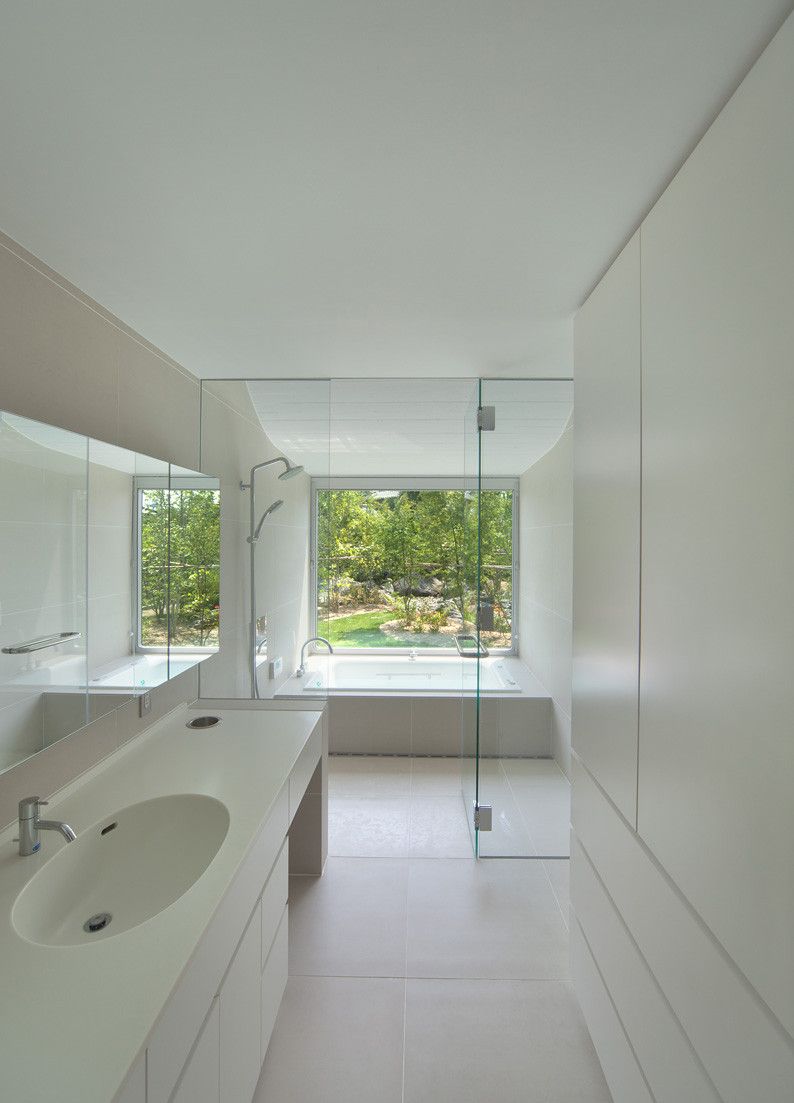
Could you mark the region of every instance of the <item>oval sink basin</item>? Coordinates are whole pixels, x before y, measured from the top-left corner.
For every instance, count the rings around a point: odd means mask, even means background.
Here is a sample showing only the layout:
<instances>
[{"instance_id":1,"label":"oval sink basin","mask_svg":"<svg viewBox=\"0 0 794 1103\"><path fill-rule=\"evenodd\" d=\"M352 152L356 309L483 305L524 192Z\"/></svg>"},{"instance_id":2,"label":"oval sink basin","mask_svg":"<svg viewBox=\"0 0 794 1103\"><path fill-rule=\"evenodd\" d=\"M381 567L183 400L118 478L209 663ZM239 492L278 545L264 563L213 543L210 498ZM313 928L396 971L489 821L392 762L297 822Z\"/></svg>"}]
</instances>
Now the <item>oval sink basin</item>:
<instances>
[{"instance_id":1,"label":"oval sink basin","mask_svg":"<svg viewBox=\"0 0 794 1103\"><path fill-rule=\"evenodd\" d=\"M12 922L19 936L36 943L55 947L87 944L120 934L157 915L183 895L207 869L227 834L230 816L225 805L212 797L195 794L182 794L151 799L122 809L79 834L77 840L63 847L50 861L43 865L18 896L12 912ZM44 846L52 836L44 835Z\"/></svg>"}]
</instances>

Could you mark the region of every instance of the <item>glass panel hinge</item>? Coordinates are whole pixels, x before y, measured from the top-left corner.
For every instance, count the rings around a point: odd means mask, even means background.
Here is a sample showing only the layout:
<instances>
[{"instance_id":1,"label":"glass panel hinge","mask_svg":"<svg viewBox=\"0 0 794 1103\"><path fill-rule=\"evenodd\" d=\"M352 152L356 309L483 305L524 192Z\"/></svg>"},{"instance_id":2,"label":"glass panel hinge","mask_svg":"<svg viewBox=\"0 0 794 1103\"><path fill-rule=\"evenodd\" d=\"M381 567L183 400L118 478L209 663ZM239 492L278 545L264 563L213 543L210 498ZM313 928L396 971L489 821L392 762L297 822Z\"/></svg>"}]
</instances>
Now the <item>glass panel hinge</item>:
<instances>
[{"instance_id":1,"label":"glass panel hinge","mask_svg":"<svg viewBox=\"0 0 794 1103\"><path fill-rule=\"evenodd\" d=\"M480 406L477 412L477 426L480 431L495 431L495 406Z\"/></svg>"},{"instance_id":2,"label":"glass panel hinge","mask_svg":"<svg viewBox=\"0 0 794 1103\"><path fill-rule=\"evenodd\" d=\"M473 822L475 830L480 831L492 831L492 806L490 805L473 803Z\"/></svg>"}]
</instances>

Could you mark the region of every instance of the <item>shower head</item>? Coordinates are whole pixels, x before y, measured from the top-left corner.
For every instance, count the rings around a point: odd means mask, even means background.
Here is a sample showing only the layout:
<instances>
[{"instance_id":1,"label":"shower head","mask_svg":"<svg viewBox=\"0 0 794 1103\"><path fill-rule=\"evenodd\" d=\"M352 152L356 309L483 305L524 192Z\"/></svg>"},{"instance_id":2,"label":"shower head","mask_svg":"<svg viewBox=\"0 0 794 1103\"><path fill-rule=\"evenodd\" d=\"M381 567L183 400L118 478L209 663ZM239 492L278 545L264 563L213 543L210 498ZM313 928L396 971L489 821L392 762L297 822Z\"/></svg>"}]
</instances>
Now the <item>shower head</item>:
<instances>
[{"instance_id":1,"label":"shower head","mask_svg":"<svg viewBox=\"0 0 794 1103\"><path fill-rule=\"evenodd\" d=\"M300 465L292 465L285 457L283 462L287 463L286 469L278 476L279 480L287 480L303 472L304 468Z\"/></svg>"},{"instance_id":2,"label":"shower head","mask_svg":"<svg viewBox=\"0 0 794 1103\"><path fill-rule=\"evenodd\" d=\"M263 525L268 516L278 510L283 504L283 500L279 499L272 503L264 512L252 536L247 537L247 542L254 543L258 541Z\"/></svg>"},{"instance_id":3,"label":"shower head","mask_svg":"<svg viewBox=\"0 0 794 1103\"><path fill-rule=\"evenodd\" d=\"M253 490L255 476L258 471L271 465L279 463L283 463L285 470L277 477L282 480L291 478L304 470L302 466L298 465L292 465L290 461L284 456L278 456L271 459L255 465L251 468L249 480L248 482L241 480L239 486L242 491Z\"/></svg>"}]
</instances>

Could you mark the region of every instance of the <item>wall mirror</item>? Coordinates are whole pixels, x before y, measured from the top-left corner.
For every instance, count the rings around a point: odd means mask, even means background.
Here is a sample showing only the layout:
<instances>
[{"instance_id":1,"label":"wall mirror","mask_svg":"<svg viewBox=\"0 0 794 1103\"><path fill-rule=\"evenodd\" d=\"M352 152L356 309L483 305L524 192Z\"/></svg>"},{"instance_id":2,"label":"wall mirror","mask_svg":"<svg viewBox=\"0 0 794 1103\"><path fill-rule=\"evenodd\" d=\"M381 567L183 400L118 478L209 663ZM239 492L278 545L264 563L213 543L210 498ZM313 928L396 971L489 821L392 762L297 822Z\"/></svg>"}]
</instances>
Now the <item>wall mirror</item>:
<instances>
[{"instance_id":1,"label":"wall mirror","mask_svg":"<svg viewBox=\"0 0 794 1103\"><path fill-rule=\"evenodd\" d=\"M213 655L219 646L220 493L218 480L150 457L10 413L0 412L0 771L5 770L112 709Z\"/></svg>"}]
</instances>

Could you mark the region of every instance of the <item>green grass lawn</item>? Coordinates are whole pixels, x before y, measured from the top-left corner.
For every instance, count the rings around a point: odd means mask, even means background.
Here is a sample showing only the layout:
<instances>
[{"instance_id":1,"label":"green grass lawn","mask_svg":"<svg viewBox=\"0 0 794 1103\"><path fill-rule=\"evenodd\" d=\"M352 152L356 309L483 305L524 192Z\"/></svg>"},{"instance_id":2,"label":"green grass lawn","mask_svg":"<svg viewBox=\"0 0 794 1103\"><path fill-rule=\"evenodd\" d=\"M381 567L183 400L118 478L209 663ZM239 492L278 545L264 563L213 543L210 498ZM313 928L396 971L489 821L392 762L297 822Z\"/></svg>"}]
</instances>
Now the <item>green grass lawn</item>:
<instances>
[{"instance_id":1,"label":"green grass lawn","mask_svg":"<svg viewBox=\"0 0 794 1103\"><path fill-rule=\"evenodd\" d=\"M320 632L326 636L331 644L339 648L350 647L362 648L371 647L448 647L455 646L450 637L436 633L421 634L402 632L397 637L380 632L380 625L396 618L393 610L376 610L361 613L357 613L327 621L319 620L318 627Z\"/></svg>"}]
</instances>

